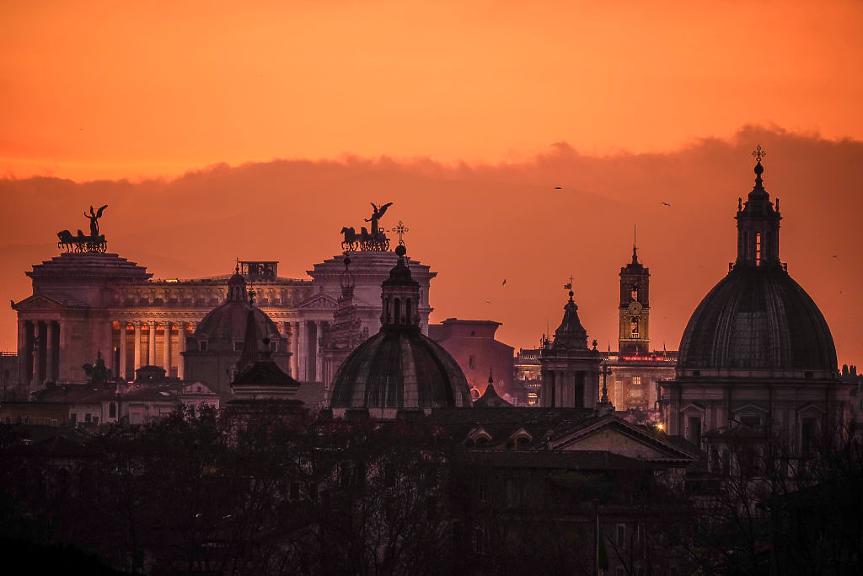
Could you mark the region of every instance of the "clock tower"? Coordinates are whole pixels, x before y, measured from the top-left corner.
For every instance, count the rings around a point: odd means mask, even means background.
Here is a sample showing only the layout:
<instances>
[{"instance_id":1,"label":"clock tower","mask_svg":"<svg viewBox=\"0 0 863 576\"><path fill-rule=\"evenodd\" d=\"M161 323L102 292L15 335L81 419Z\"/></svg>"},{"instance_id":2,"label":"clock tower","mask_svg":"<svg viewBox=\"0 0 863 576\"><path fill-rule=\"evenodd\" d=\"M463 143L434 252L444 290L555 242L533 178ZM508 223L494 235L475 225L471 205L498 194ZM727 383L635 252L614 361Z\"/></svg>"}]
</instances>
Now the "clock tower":
<instances>
[{"instance_id":1,"label":"clock tower","mask_svg":"<svg viewBox=\"0 0 863 576\"><path fill-rule=\"evenodd\" d=\"M619 353L621 358L628 356L645 356L649 354L649 269L638 262L637 248L634 244L631 263L620 269L619 336Z\"/></svg>"}]
</instances>

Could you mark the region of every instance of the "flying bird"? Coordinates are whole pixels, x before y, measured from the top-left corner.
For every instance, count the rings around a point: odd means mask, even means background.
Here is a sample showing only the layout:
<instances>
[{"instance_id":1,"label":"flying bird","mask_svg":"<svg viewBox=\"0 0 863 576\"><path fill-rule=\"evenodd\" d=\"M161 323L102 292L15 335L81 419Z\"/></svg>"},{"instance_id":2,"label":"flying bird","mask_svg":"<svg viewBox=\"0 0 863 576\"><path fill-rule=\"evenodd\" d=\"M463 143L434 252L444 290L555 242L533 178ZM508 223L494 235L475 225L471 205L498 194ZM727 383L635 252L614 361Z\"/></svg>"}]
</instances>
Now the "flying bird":
<instances>
[{"instance_id":1,"label":"flying bird","mask_svg":"<svg viewBox=\"0 0 863 576\"><path fill-rule=\"evenodd\" d=\"M563 188L559 186L556 186L555 188L556 190L560 190Z\"/></svg>"},{"instance_id":2,"label":"flying bird","mask_svg":"<svg viewBox=\"0 0 863 576\"><path fill-rule=\"evenodd\" d=\"M669 207L671 207L671 204L667 202L663 201L661 204L664 206Z\"/></svg>"},{"instance_id":3,"label":"flying bird","mask_svg":"<svg viewBox=\"0 0 863 576\"><path fill-rule=\"evenodd\" d=\"M502 283L502 286L505 286L507 282L507 281L505 278Z\"/></svg>"}]
</instances>

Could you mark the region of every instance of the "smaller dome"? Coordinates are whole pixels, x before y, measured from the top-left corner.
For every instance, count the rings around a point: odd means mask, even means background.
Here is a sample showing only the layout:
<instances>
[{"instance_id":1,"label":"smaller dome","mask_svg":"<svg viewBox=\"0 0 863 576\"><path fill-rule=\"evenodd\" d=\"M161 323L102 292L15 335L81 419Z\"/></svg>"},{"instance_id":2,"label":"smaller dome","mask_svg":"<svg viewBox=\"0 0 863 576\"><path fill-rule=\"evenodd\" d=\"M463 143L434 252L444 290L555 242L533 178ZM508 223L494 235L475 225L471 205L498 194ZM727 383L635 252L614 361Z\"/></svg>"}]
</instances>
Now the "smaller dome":
<instances>
[{"instance_id":1,"label":"smaller dome","mask_svg":"<svg viewBox=\"0 0 863 576\"><path fill-rule=\"evenodd\" d=\"M405 261L406 249L401 244L396 251L399 257L397 264L391 269L389 278L382 283L382 326L379 332L358 346L345 360L339 368L332 385L330 408L341 409L425 409L447 407L471 407L471 399L468 384L460 367L444 348L422 333L419 326L419 283L413 279Z\"/></svg>"},{"instance_id":2,"label":"smaller dome","mask_svg":"<svg viewBox=\"0 0 863 576\"><path fill-rule=\"evenodd\" d=\"M226 301L209 312L199 323L194 333L194 337L198 339L207 339L209 351L235 351L235 343L244 340L246 332L246 321L250 307L245 279L239 273L235 273L228 281L228 296ZM251 305L259 338L269 338L276 342L280 337L276 324L271 320L267 314L255 306Z\"/></svg>"},{"instance_id":3,"label":"smaller dome","mask_svg":"<svg viewBox=\"0 0 863 576\"><path fill-rule=\"evenodd\" d=\"M332 386L331 408L414 408L467 407L471 406L469 387L461 369L454 359L438 344L418 331L383 330L356 348L340 367Z\"/></svg>"}]
</instances>

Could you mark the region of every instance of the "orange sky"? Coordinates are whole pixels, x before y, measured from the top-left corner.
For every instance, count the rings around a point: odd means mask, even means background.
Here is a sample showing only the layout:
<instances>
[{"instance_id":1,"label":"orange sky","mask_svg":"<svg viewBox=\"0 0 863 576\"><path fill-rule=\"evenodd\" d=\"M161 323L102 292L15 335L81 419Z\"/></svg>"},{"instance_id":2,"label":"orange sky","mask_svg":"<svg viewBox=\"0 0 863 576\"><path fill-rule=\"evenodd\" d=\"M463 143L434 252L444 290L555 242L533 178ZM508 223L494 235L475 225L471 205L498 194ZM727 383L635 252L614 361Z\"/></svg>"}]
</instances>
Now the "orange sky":
<instances>
[{"instance_id":1,"label":"orange sky","mask_svg":"<svg viewBox=\"0 0 863 576\"><path fill-rule=\"evenodd\" d=\"M695 137L730 136L746 123L775 124L790 130L817 130L827 138L863 135L863 116L858 111L863 94L863 3L794 1L662 2L493 1L445 0L412 1L134 2L3 2L0 6L0 169L17 175L48 174L89 179L178 173L215 162L237 163L276 158L330 158L346 152L359 155L428 156L445 161L492 161L528 157L563 139L585 153L673 150Z\"/></svg>"},{"instance_id":2,"label":"orange sky","mask_svg":"<svg viewBox=\"0 0 863 576\"><path fill-rule=\"evenodd\" d=\"M863 163L863 3L859 2L476 2L434 1L248 2L0 2L0 167L0 271L5 277L0 296L19 300L29 293L24 269L57 253L54 232L82 227L81 208L109 203L103 225L112 250L139 261L160 277L223 274L236 257L282 259L282 273L300 277L311 264L337 252L337 230L365 218L369 202L396 202L388 216L411 225L410 252L441 273L431 293L438 320L451 316L501 319L501 338L516 347L533 345L547 324L560 321L562 281L573 273L585 326L604 343L615 338L615 302L605 302L629 253L632 224L639 225L644 258L654 274L653 344L676 348L688 314L733 261L735 199L752 188L750 149L760 142L767 150L767 190L783 199L783 259L826 314L843 361L859 363L863 350L857 298L863 291L863 256L858 255ZM14 312L0 310L0 349L14 349ZM27 179L35 174L76 180L126 179L131 182L77 184L61 180ZM494 293L505 276L510 292ZM235 235L215 233L228 226Z\"/></svg>"}]
</instances>

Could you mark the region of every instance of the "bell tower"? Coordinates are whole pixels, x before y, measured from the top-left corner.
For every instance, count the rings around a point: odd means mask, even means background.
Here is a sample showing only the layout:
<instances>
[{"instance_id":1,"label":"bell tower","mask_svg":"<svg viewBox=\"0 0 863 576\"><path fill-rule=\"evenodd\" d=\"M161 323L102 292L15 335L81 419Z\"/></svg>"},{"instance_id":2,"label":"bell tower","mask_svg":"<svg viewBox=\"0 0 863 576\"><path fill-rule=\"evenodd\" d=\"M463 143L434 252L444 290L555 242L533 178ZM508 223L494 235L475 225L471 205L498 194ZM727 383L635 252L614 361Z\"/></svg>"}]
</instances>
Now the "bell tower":
<instances>
[{"instance_id":1,"label":"bell tower","mask_svg":"<svg viewBox=\"0 0 863 576\"><path fill-rule=\"evenodd\" d=\"M619 332L618 350L621 357L649 355L649 268L645 267L638 261L637 247L634 243L631 263L620 270Z\"/></svg>"}]
</instances>

